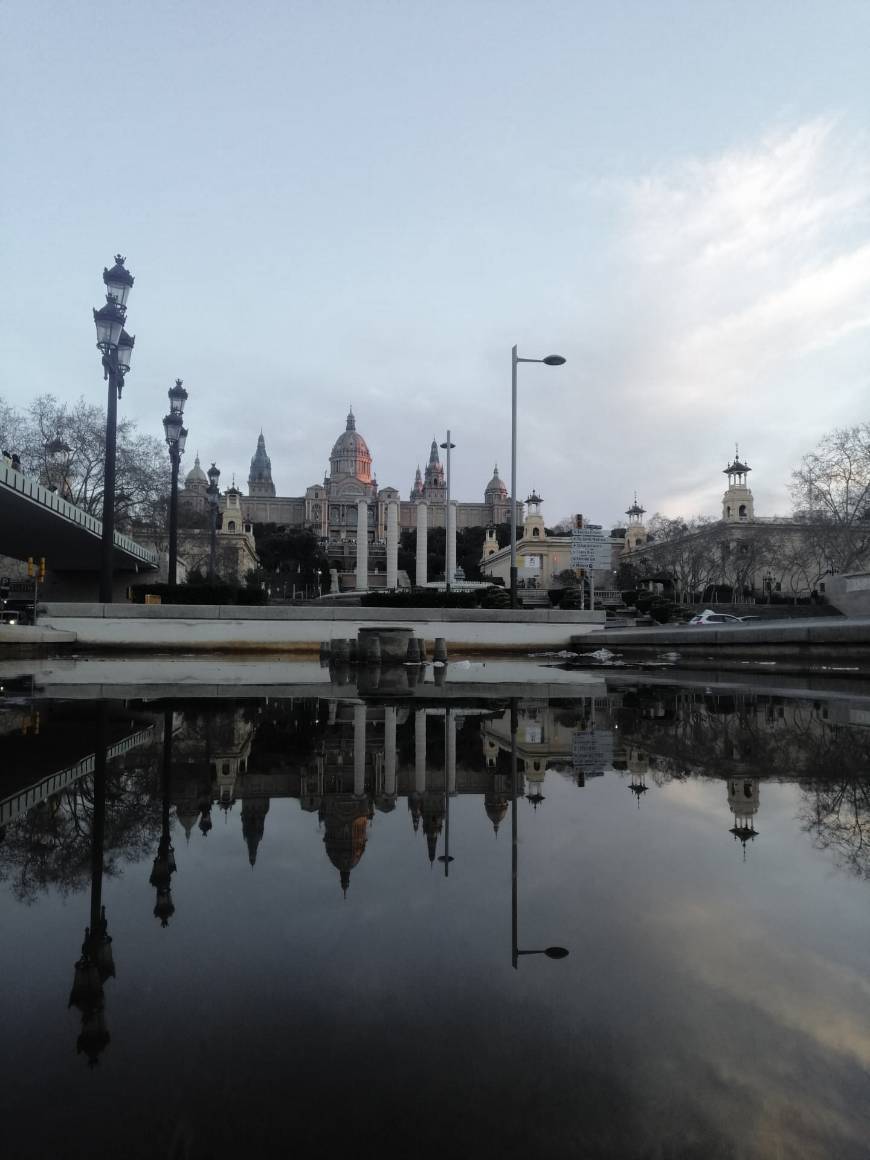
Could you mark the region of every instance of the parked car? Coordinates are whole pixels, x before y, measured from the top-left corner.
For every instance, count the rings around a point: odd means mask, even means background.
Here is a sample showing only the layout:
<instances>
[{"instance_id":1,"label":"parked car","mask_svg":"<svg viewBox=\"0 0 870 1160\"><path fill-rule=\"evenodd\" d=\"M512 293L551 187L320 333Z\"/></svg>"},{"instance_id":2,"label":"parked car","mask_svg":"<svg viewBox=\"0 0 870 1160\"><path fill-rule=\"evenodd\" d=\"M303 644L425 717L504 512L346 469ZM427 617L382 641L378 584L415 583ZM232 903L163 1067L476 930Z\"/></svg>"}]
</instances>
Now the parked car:
<instances>
[{"instance_id":1,"label":"parked car","mask_svg":"<svg viewBox=\"0 0 870 1160\"><path fill-rule=\"evenodd\" d=\"M701 613L691 618L688 623L692 625L731 624L737 624L742 623L742 618L730 614L717 612L713 610L707 609Z\"/></svg>"},{"instance_id":2,"label":"parked car","mask_svg":"<svg viewBox=\"0 0 870 1160\"><path fill-rule=\"evenodd\" d=\"M10 610L0 613L0 624L5 624L14 625L19 623L22 619L21 614L17 611Z\"/></svg>"}]
</instances>

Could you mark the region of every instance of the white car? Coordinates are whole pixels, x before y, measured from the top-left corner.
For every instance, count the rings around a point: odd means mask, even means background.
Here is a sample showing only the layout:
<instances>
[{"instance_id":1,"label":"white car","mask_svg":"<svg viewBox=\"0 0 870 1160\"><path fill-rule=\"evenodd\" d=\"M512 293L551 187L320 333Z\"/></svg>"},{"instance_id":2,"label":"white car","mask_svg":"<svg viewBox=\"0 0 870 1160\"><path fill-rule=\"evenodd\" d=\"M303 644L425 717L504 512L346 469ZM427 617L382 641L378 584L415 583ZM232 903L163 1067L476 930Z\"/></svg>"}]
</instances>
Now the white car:
<instances>
[{"instance_id":1,"label":"white car","mask_svg":"<svg viewBox=\"0 0 870 1160\"><path fill-rule=\"evenodd\" d=\"M731 624L737 624L742 623L741 618L730 614L718 612L708 609L691 618L688 623L692 625Z\"/></svg>"}]
</instances>

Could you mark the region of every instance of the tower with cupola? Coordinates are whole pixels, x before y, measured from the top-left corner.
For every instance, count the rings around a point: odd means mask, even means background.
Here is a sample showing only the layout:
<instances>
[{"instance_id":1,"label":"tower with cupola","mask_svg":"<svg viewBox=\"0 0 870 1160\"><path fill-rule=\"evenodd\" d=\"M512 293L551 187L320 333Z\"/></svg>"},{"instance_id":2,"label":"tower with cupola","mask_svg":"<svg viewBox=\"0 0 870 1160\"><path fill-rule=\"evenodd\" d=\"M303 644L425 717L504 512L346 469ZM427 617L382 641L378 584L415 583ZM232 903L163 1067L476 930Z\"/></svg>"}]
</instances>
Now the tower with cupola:
<instances>
[{"instance_id":1,"label":"tower with cupola","mask_svg":"<svg viewBox=\"0 0 870 1160\"><path fill-rule=\"evenodd\" d=\"M727 465L723 472L727 476L728 486L723 496L723 520L728 523L739 523L752 521L754 517L754 503L753 496L748 484L747 478L751 468L739 457L739 447L735 444L735 455L733 461Z\"/></svg>"}]
</instances>

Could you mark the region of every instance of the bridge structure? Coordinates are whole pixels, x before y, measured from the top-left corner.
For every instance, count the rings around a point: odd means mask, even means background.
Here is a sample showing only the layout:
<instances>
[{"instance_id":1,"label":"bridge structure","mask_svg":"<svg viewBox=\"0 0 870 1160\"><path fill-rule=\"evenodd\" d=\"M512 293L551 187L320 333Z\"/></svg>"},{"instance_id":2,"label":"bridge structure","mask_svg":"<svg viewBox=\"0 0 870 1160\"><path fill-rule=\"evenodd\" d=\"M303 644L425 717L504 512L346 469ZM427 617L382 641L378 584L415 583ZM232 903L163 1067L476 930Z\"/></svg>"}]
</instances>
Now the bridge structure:
<instances>
[{"instance_id":1,"label":"bridge structure","mask_svg":"<svg viewBox=\"0 0 870 1160\"><path fill-rule=\"evenodd\" d=\"M45 557L52 572L98 573L100 565L102 522L8 464L0 462L0 554L22 560ZM113 571L120 572L156 571L159 565L158 554L140 545L125 535L114 532Z\"/></svg>"},{"instance_id":2,"label":"bridge structure","mask_svg":"<svg viewBox=\"0 0 870 1160\"><path fill-rule=\"evenodd\" d=\"M14 821L35 806L72 785L83 777L93 774L95 766L95 754L91 754L70 766L42 778L32 784L0 798L0 829ZM154 737L154 726L149 726L123 738L106 750L107 761L122 755L139 746L150 743Z\"/></svg>"}]
</instances>

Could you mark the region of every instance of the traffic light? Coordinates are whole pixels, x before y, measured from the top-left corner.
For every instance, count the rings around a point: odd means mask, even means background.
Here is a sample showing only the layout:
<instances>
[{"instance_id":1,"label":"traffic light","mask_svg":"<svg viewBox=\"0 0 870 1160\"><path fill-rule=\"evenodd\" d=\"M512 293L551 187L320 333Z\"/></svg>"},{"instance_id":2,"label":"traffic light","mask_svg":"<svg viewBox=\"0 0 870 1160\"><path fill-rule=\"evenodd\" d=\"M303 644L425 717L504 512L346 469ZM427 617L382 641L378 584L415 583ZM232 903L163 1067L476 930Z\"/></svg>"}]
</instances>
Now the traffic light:
<instances>
[{"instance_id":1,"label":"traffic light","mask_svg":"<svg viewBox=\"0 0 870 1160\"><path fill-rule=\"evenodd\" d=\"M38 577L40 583L44 583L46 574L46 561L44 556L40 560L39 569L39 573Z\"/></svg>"},{"instance_id":2,"label":"traffic light","mask_svg":"<svg viewBox=\"0 0 870 1160\"><path fill-rule=\"evenodd\" d=\"M34 568L34 562L33 557L27 557L27 574L29 578L33 577L35 573Z\"/></svg>"}]
</instances>

